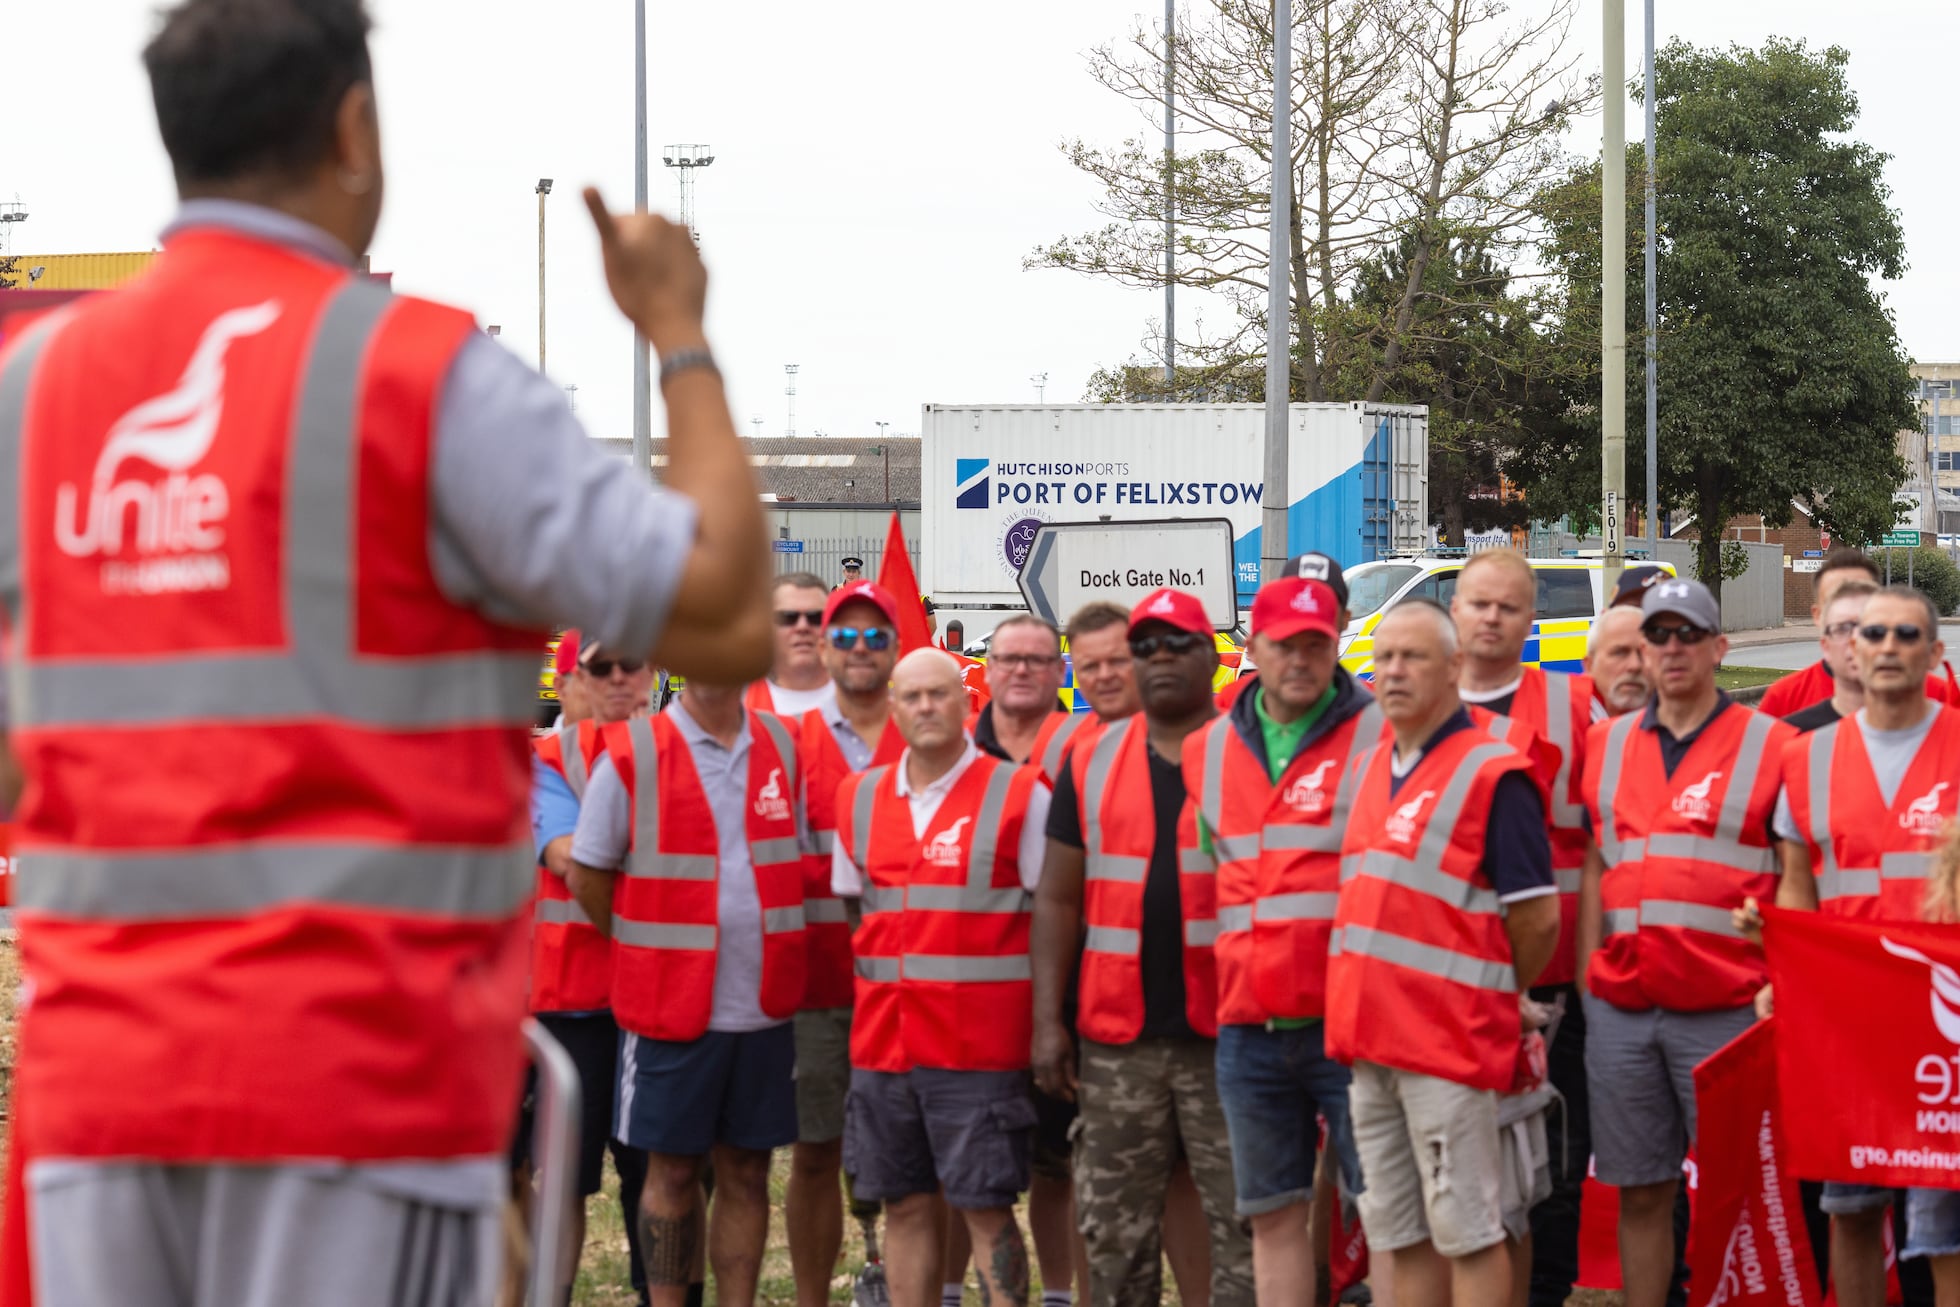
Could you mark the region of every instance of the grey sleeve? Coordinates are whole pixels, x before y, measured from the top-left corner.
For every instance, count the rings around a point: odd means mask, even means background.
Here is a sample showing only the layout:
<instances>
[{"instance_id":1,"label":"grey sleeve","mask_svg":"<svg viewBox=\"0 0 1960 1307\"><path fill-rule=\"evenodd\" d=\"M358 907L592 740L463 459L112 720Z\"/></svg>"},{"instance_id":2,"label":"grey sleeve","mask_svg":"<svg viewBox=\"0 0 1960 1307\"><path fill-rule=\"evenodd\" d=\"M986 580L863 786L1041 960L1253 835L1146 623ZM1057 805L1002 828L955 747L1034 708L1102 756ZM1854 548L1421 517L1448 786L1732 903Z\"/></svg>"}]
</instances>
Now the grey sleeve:
<instances>
[{"instance_id":1,"label":"grey sleeve","mask_svg":"<svg viewBox=\"0 0 1960 1307\"><path fill-rule=\"evenodd\" d=\"M627 793L610 756L602 756L591 771L573 837L571 856L578 863L594 869L613 870L623 866L627 852L630 834L630 807Z\"/></svg>"},{"instance_id":2,"label":"grey sleeve","mask_svg":"<svg viewBox=\"0 0 1960 1307\"><path fill-rule=\"evenodd\" d=\"M566 623L624 653L650 650L664 625L698 527L696 506L684 496L650 487L621 459L610 456L586 436L561 389L485 335L464 343L443 389L436 425L432 478L433 566L438 583L449 598L503 620L537 624Z\"/></svg>"}]
</instances>

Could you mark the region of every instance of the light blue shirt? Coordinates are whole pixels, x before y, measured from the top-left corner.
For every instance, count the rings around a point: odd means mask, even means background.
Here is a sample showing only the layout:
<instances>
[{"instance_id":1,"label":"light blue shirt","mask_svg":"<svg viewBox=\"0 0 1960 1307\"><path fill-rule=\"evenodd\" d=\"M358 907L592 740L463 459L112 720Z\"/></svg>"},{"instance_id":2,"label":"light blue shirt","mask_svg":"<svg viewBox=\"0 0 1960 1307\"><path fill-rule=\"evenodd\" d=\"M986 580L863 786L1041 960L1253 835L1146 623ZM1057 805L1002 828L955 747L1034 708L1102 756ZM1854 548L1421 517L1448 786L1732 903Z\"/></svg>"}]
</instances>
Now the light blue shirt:
<instances>
[{"instance_id":1,"label":"light blue shirt","mask_svg":"<svg viewBox=\"0 0 1960 1307\"><path fill-rule=\"evenodd\" d=\"M533 757L532 815L536 850L541 861L546 847L552 840L574 834L580 814L579 801L564 778L542 759Z\"/></svg>"}]
</instances>

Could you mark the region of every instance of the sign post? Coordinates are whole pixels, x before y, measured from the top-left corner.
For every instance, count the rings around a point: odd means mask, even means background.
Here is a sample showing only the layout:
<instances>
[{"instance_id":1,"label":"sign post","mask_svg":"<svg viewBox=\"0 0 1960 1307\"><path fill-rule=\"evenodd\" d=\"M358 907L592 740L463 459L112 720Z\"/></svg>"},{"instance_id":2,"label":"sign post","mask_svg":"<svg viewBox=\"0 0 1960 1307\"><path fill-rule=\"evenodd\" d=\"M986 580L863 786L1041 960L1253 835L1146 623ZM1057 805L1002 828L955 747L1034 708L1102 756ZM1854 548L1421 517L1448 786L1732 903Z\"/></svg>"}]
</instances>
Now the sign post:
<instances>
[{"instance_id":1,"label":"sign post","mask_svg":"<svg viewBox=\"0 0 1960 1307\"><path fill-rule=\"evenodd\" d=\"M1159 587L1173 587L1199 597L1215 630L1231 630L1238 621L1232 526L1227 518L1140 521L1052 523L1039 525L1017 580L1030 611L1059 627L1080 605L1100 599L1128 608Z\"/></svg>"}]
</instances>

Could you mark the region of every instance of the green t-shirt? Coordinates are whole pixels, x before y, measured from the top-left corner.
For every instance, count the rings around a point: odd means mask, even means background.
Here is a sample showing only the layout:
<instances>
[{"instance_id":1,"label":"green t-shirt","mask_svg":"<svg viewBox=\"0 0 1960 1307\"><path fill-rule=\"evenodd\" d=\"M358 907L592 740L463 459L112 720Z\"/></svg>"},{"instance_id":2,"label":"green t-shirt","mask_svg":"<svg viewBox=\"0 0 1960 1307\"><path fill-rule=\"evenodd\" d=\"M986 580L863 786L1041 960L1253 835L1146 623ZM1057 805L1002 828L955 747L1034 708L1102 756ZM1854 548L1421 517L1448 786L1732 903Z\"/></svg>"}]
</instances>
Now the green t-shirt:
<instances>
[{"instance_id":1,"label":"green t-shirt","mask_svg":"<svg viewBox=\"0 0 1960 1307\"><path fill-rule=\"evenodd\" d=\"M1302 739L1336 699L1336 687L1331 683L1318 701L1293 721L1286 723L1277 722L1266 711L1263 686L1254 686L1254 708L1262 733L1270 779L1276 783L1291 763ZM1276 1030L1300 1029L1315 1024L1316 1018L1285 1019L1275 1018L1267 1023L1268 1028ZM1211 832L1200 815L1199 820L1201 846L1208 855L1212 852Z\"/></svg>"}]
</instances>

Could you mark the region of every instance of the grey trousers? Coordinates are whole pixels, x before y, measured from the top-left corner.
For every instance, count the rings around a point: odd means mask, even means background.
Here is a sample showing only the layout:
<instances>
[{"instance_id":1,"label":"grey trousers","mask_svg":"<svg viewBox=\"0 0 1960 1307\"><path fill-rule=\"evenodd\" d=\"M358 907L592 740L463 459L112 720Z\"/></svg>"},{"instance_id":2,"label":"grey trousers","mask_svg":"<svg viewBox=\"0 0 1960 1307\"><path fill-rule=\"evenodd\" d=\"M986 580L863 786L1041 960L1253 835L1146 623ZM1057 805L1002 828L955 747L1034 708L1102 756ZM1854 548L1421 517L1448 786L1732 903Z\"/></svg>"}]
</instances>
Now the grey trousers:
<instances>
[{"instance_id":1,"label":"grey trousers","mask_svg":"<svg viewBox=\"0 0 1960 1307\"><path fill-rule=\"evenodd\" d=\"M498 1165L477 1163L360 1167L323 1163L280 1165L192 1165L50 1160L29 1166L27 1182L36 1302L72 1307L484 1307L494 1302L501 1268Z\"/></svg>"}]
</instances>

